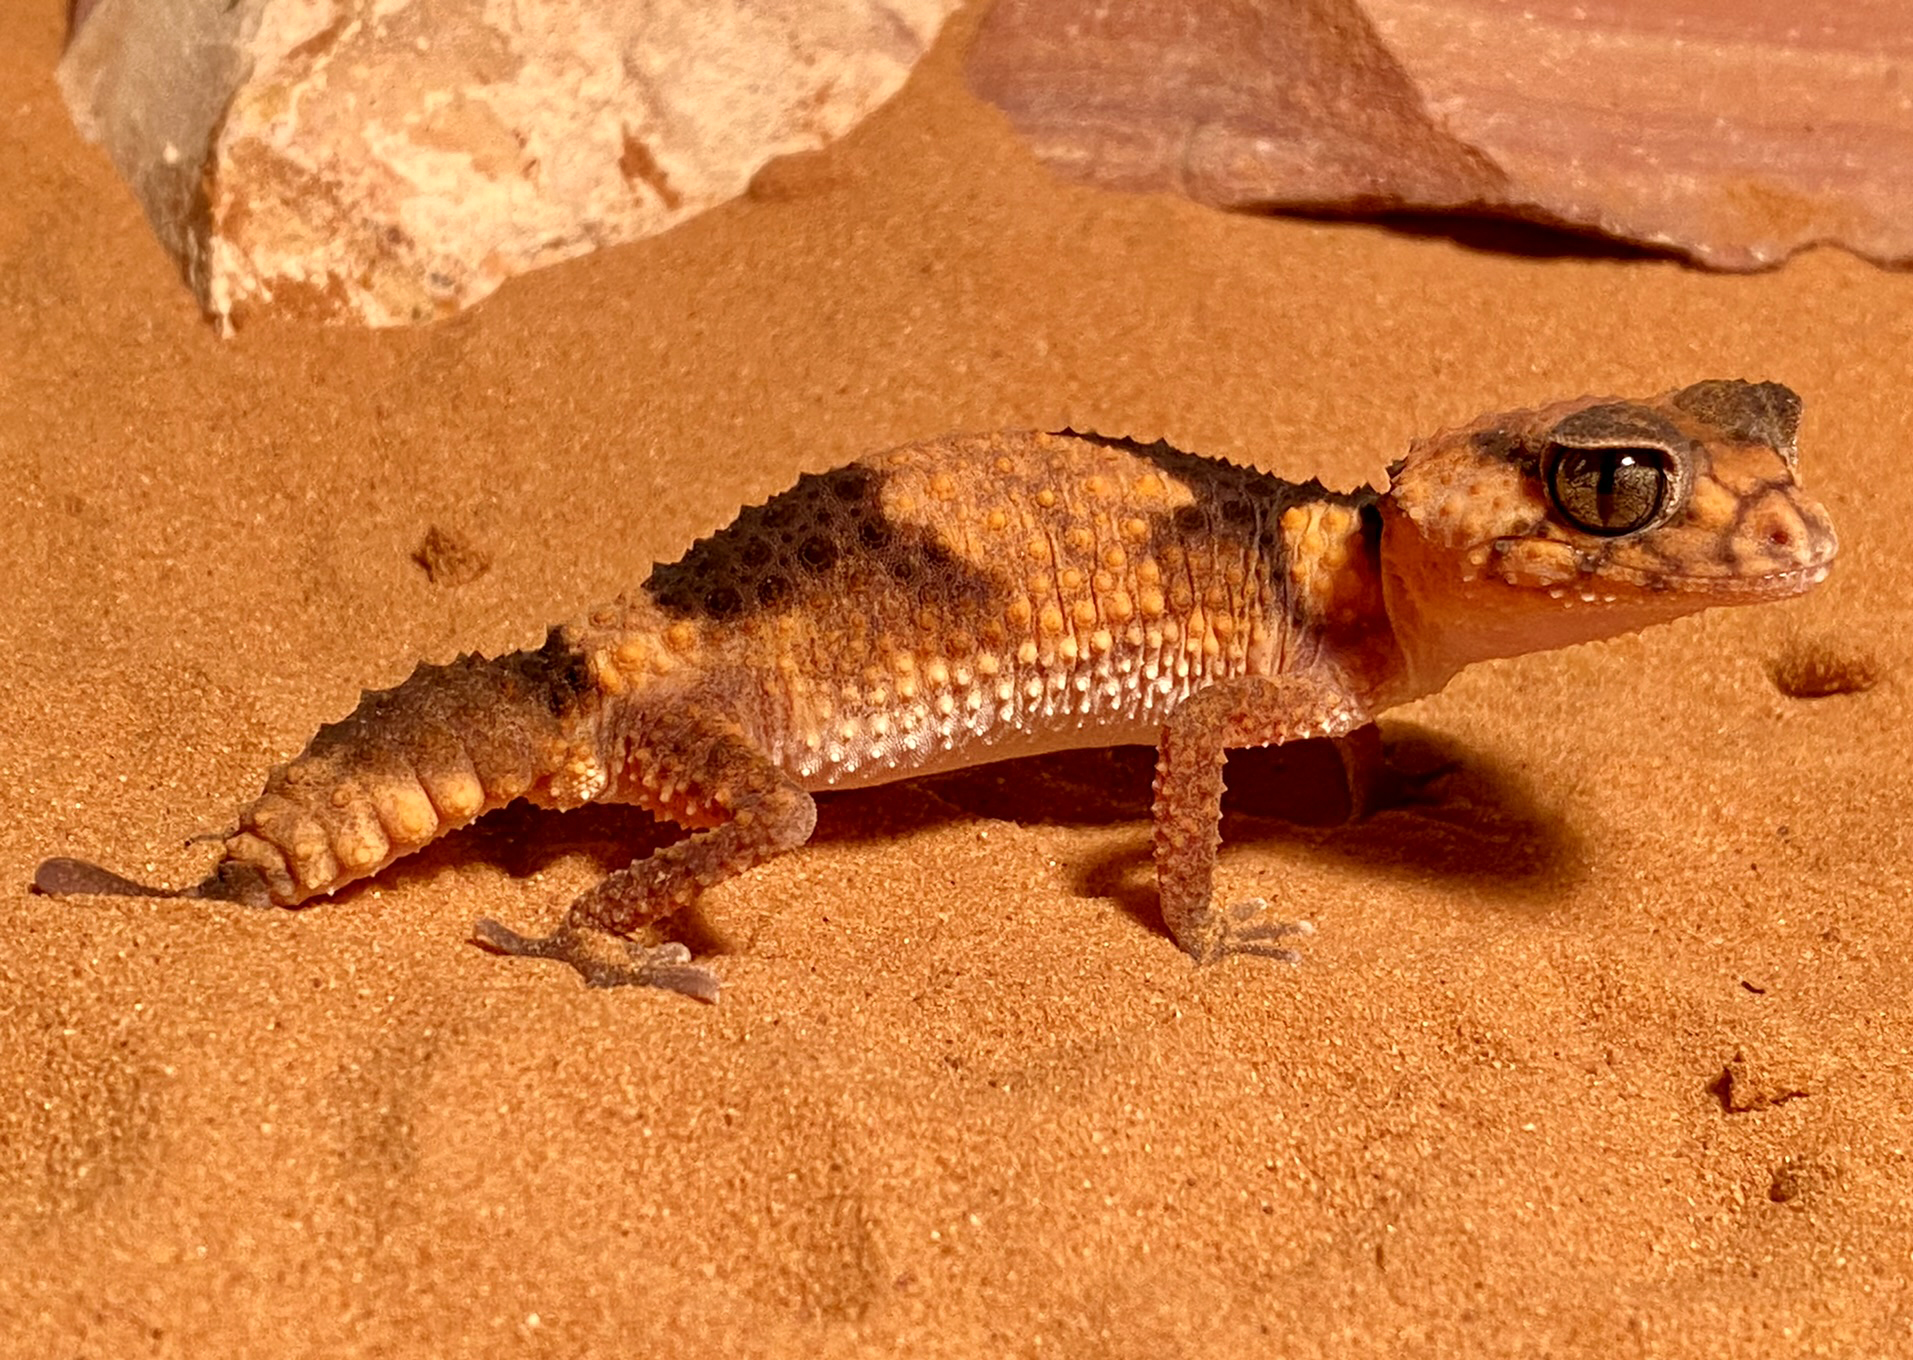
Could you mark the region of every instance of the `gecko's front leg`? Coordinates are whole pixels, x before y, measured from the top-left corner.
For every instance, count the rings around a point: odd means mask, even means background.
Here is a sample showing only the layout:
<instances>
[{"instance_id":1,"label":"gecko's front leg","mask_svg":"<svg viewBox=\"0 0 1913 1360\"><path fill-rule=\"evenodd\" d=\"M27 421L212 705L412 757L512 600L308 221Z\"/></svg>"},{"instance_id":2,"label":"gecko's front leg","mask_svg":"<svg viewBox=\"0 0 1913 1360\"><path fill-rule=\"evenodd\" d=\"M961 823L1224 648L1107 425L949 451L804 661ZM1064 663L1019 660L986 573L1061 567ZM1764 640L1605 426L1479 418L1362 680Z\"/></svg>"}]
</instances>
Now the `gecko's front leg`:
<instances>
[{"instance_id":1,"label":"gecko's front leg","mask_svg":"<svg viewBox=\"0 0 1913 1360\"><path fill-rule=\"evenodd\" d=\"M1274 920L1267 902L1256 898L1221 909L1213 902L1213 879L1219 845L1224 766L1228 749L1267 745L1312 737L1341 738L1367 720L1346 694L1330 685L1292 677L1243 677L1220 682L1194 694L1169 716L1160 738L1154 809L1154 854L1164 923L1179 945L1200 965L1230 954L1253 954L1295 962L1299 957L1281 941L1313 931L1311 925Z\"/></svg>"}]
</instances>

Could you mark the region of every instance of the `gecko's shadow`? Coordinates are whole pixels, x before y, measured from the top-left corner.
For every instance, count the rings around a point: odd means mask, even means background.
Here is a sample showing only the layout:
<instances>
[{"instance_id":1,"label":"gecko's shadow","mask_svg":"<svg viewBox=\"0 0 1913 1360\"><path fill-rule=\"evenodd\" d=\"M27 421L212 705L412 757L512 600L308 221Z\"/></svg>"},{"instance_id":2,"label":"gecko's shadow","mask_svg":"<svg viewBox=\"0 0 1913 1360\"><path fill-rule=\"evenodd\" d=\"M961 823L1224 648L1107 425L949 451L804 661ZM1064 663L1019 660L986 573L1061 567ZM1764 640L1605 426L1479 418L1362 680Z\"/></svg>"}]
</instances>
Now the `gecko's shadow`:
<instances>
[{"instance_id":1,"label":"gecko's shadow","mask_svg":"<svg viewBox=\"0 0 1913 1360\"><path fill-rule=\"evenodd\" d=\"M685 830L632 806L593 804L561 813L521 801L493 811L383 870L375 879L353 883L333 899L345 903L374 886L428 891L434 877L462 866L487 865L518 881L528 880L573 857L583 857L597 878L619 870L685 837ZM497 913L507 926L535 935L557 927L573 893L588 884L581 882L567 889L528 893L519 901L497 903ZM699 956L727 953L724 941L694 908L674 914L655 931L657 940L681 942Z\"/></svg>"},{"instance_id":2,"label":"gecko's shadow","mask_svg":"<svg viewBox=\"0 0 1913 1360\"><path fill-rule=\"evenodd\" d=\"M1520 909L1546 896L1539 889L1574 880L1583 870L1578 840L1565 822L1536 802L1518 775L1413 724L1389 723L1384 730L1386 760L1366 819L1349 822L1350 799L1340 757L1324 740L1235 752L1228 758L1224 847L1271 840L1306 844L1313 855L1357 865L1366 874L1393 874L1463 883L1481 899ZM859 843L892 839L963 818L982 817L1030 825L1146 828L1151 808L1155 752L1151 747L1128 746L1075 751L979 766L900 785L823 796L814 844ZM519 803L488 815L385 871L377 880L391 887L424 880L459 864L483 863L522 881L580 855L597 875L611 873L683 837L683 830L632 806L594 805L560 814ZM1085 896L1106 896L1153 929L1161 929L1146 834L1120 849L1072 866L1071 889ZM694 908L670 918L662 934L704 955L726 953L726 942ZM516 923L532 930L556 924L564 899L519 905L550 920Z\"/></svg>"},{"instance_id":3,"label":"gecko's shadow","mask_svg":"<svg viewBox=\"0 0 1913 1360\"><path fill-rule=\"evenodd\" d=\"M1223 848L1270 840L1306 845L1312 856L1357 867L1362 874L1438 880L1466 887L1479 901L1515 910L1535 909L1585 873L1581 842L1568 823L1536 799L1518 774L1417 725L1384 724L1385 762L1368 794L1368 815L1351 821L1351 800L1340 757L1330 742L1316 741L1231 752L1226 770ZM1104 825L1149 819L1156 752L1147 746L1066 753L968 770L923 782L941 798L968 813L1030 824ZM1107 897L1152 929L1162 929L1147 837L1075 867L1070 887L1081 895Z\"/></svg>"}]
</instances>

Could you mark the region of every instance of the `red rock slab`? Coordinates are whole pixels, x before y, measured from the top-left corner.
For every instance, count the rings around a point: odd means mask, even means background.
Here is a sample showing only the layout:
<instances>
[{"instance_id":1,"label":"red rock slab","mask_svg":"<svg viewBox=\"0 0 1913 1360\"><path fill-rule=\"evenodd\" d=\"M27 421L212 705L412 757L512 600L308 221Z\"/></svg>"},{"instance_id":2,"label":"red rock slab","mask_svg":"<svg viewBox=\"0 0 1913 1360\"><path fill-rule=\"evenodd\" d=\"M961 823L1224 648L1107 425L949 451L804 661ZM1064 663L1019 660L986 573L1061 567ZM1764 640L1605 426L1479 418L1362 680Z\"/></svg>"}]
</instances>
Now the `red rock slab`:
<instances>
[{"instance_id":1,"label":"red rock slab","mask_svg":"<svg viewBox=\"0 0 1913 1360\"><path fill-rule=\"evenodd\" d=\"M1289 0L1144 0L1092 9L1062 0L999 0L968 57L971 88L1001 109L1058 174L1115 189L1170 190L1231 211L1466 211L1602 233L1724 269L1764 268L1811 244L1837 243L1884 264L1913 259L1913 8L1887 0Z\"/></svg>"}]
</instances>

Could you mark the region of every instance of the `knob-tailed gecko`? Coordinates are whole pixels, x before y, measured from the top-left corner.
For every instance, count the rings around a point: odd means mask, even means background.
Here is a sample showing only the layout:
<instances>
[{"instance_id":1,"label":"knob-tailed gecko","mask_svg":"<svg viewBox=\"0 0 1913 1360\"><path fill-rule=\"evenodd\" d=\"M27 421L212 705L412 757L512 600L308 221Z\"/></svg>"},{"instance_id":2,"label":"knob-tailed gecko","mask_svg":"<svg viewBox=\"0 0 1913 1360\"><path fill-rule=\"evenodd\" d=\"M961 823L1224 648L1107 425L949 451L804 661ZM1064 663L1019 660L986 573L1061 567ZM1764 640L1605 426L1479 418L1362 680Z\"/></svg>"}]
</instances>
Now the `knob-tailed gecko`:
<instances>
[{"instance_id":1,"label":"knob-tailed gecko","mask_svg":"<svg viewBox=\"0 0 1913 1360\"><path fill-rule=\"evenodd\" d=\"M426 666L319 731L302 755L273 770L206 881L178 895L291 906L334 892L515 798L561 809L598 801L634 802L691 833L601 880L542 938L481 920L476 941L498 952L564 961L593 986L647 983L713 1001L719 984L678 945L643 948L628 938L722 881L807 842L817 819L812 794L1070 747L1148 742L1159 747L1153 826L1162 916L1173 939L1199 963L1238 953L1289 956L1290 926L1258 900L1228 907L1213 900L1224 754L1232 748L1347 735L1475 662L1631 632L1706 608L1792 597L1824 579L1837 547L1829 517L1797 484L1798 397L1777 383L1707 381L1643 401L1585 398L1484 419L1414 444L1381 491L1334 492L1169 448L1083 434L1023 432L937 438L809 476L655 571L639 590L552 632L540 649ZM158 893L79 860L49 859L35 877L43 892Z\"/></svg>"}]
</instances>

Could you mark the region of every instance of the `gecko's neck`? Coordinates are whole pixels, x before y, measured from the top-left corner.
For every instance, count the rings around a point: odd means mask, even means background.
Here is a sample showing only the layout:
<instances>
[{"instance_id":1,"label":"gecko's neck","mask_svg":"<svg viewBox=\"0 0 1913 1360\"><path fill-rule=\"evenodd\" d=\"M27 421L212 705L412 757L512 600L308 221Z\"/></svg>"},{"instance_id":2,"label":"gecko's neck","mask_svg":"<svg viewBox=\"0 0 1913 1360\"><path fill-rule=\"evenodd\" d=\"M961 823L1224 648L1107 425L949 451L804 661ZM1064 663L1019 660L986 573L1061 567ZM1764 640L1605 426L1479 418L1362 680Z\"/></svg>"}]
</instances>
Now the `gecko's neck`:
<instances>
[{"instance_id":1,"label":"gecko's neck","mask_svg":"<svg viewBox=\"0 0 1913 1360\"><path fill-rule=\"evenodd\" d=\"M1302 494L1280 515L1285 581L1280 596L1287 626L1287 644L1275 667L1283 673L1316 676L1334 684L1372 715L1396 700L1405 664L1387 611L1383 575L1383 525L1379 509L1380 493L1367 489L1352 493L1331 493L1312 483L1294 489Z\"/></svg>"}]
</instances>

